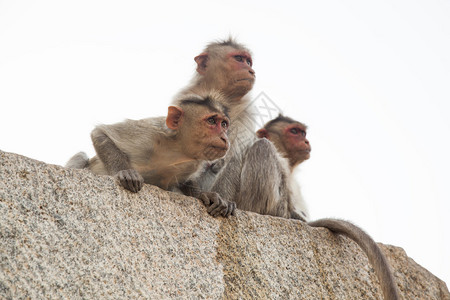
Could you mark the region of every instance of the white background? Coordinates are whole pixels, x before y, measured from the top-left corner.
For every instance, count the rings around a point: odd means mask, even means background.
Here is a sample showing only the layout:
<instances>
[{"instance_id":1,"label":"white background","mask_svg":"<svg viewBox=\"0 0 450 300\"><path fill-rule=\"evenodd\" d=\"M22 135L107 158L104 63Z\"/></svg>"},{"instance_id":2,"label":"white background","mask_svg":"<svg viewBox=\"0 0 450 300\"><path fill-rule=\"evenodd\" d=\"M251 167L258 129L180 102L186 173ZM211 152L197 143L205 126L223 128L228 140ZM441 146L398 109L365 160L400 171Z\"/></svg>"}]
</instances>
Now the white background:
<instances>
[{"instance_id":1,"label":"white background","mask_svg":"<svg viewBox=\"0 0 450 300\"><path fill-rule=\"evenodd\" d=\"M252 49L257 80L252 94L265 93L284 113L309 125L308 136L313 148L311 159L302 165L299 177L313 218L336 217L350 220L361 226L378 241L403 247L409 256L446 282L450 283L450 174L450 2L446 0L367 1L261 1L5 1L0 0L0 150L21 154L49 163L63 165L71 155L81 150L94 154L89 135L96 124L164 115L173 96L188 82L195 70L194 58L208 42L232 35Z\"/></svg>"}]
</instances>

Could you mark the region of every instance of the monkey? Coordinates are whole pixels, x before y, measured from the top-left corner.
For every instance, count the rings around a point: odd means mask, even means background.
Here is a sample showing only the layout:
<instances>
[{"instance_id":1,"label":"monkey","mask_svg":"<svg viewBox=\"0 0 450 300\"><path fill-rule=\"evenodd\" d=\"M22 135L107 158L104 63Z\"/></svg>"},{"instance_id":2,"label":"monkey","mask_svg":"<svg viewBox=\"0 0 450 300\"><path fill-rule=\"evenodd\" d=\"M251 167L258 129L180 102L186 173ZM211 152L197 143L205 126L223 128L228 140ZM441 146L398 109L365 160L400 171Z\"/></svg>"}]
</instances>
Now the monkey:
<instances>
[{"instance_id":1,"label":"monkey","mask_svg":"<svg viewBox=\"0 0 450 300\"><path fill-rule=\"evenodd\" d=\"M263 128L259 129L256 134L259 138L263 138L271 141L274 145L280 154L285 160L288 167L290 177L288 181L291 184L290 189L289 197L283 200L286 202L293 202L291 214L291 218L306 221L310 218L307 213L305 204L298 185L293 178L293 171L301 163L310 158L311 147L310 143L306 137L307 130L307 126L302 123L281 115L265 124ZM366 254L378 277L383 293L385 299L395 300L400 298L397 286L389 264L386 258L381 250L374 240L364 231L359 227L347 221L329 218L325 218L314 221L307 222L308 225L314 227L324 227L335 233L342 234L354 240L363 250Z\"/></svg>"},{"instance_id":2,"label":"monkey","mask_svg":"<svg viewBox=\"0 0 450 300\"><path fill-rule=\"evenodd\" d=\"M273 143L281 157L280 160L284 161L284 174L288 177L287 181L289 186L289 197L288 201L292 201L292 205L293 209L290 214L290 218L298 219L305 221L309 221L309 213L301 192L300 187L295 179L293 174L297 166L310 158L311 149L311 145L308 139L306 138L307 126L302 123L280 114L278 117L266 123L263 128L259 129L256 134L259 139L265 138Z\"/></svg>"},{"instance_id":3,"label":"monkey","mask_svg":"<svg viewBox=\"0 0 450 300\"><path fill-rule=\"evenodd\" d=\"M212 161L224 156L229 148L229 141L227 133L230 122L228 114L228 109L224 104L223 96L219 92L209 91L205 93L185 95L179 99L178 105L168 107L167 117L158 117L139 120L127 120L123 122L110 125L99 125L91 132L91 138L97 155L89 160L84 152L78 153L69 160L65 167L78 168L86 168L96 174L117 176L119 182L125 189L136 193L141 189L144 183L152 184L166 190L175 190L179 188L189 196L193 196L202 200L210 214L215 217L219 215L227 217L233 214L236 207L235 203L231 201L224 201L217 193L205 191L196 186L193 180L206 161Z\"/></svg>"},{"instance_id":4,"label":"monkey","mask_svg":"<svg viewBox=\"0 0 450 300\"><path fill-rule=\"evenodd\" d=\"M218 90L225 95L226 104L230 109L230 118L232 125L228 134L230 141L230 149L225 157L207 166L197 179L198 184L205 190L218 193L223 199L236 202L237 208L254 211L260 213L289 218L292 210L291 203L282 200L289 191L287 182L288 174L284 171L285 163L281 158L273 144L265 140L256 138L255 127L252 117L252 108L249 93L253 87L256 78L251 51L231 38L228 39L210 43L201 54L193 58L197 65L196 72L189 85L180 91L172 103L177 104L180 95L194 93L199 90ZM280 174L280 176L273 176L273 174ZM270 205L275 203L284 205ZM260 163L263 158L265 163Z\"/></svg>"}]
</instances>

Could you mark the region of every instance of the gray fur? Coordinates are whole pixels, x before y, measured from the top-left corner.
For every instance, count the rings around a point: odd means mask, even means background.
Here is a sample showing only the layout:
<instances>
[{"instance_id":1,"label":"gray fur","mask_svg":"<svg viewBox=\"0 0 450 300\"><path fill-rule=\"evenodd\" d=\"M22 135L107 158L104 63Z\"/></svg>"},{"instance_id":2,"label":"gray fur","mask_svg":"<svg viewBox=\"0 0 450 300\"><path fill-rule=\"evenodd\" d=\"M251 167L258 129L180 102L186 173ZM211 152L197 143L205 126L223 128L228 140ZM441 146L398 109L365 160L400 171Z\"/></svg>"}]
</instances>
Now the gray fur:
<instances>
[{"instance_id":1,"label":"gray fur","mask_svg":"<svg viewBox=\"0 0 450 300\"><path fill-rule=\"evenodd\" d=\"M380 248L370 236L359 227L347 221L342 220L326 218L307 223L313 227L325 227L335 233L342 234L350 238L358 244L363 250L367 254L368 258L376 273L383 291L384 299L389 300L396 300L400 299L398 288L389 263Z\"/></svg>"},{"instance_id":2,"label":"gray fur","mask_svg":"<svg viewBox=\"0 0 450 300\"><path fill-rule=\"evenodd\" d=\"M66 168L79 169L83 169L88 167L89 163L89 159L86 153L84 152L78 152L78 153L71 157L65 166Z\"/></svg>"},{"instance_id":3,"label":"gray fur","mask_svg":"<svg viewBox=\"0 0 450 300\"><path fill-rule=\"evenodd\" d=\"M400 299L396 283L388 261L379 247L372 238L359 227L347 221L327 218L307 223L313 227L323 227L328 229L335 233L342 234L354 240L362 249L366 254L378 277L385 299L394 300ZM308 214L301 215L301 213L307 212L303 198L300 191L300 187L294 178L293 173L296 166L302 162L304 158L292 164L289 172L288 187L290 194L281 202L286 202L285 206L288 207L292 204L290 217L304 221L308 219ZM284 124L300 123L289 118L280 115L275 119L267 123L263 128L272 131L270 138L282 155L288 156L283 140L283 136ZM274 174L280 174L284 177L286 173L282 172ZM287 160L289 157L282 157ZM256 203L254 207L258 207ZM270 182L266 181L266 184Z\"/></svg>"}]
</instances>

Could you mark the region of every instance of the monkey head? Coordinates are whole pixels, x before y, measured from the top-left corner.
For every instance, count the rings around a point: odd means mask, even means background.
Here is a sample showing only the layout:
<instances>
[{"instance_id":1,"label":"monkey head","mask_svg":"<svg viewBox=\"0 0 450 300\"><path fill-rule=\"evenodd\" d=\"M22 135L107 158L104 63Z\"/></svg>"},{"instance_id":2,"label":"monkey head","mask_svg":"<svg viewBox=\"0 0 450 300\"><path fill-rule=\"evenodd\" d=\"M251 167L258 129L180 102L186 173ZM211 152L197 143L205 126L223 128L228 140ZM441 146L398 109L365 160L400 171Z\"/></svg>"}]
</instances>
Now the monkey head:
<instances>
[{"instance_id":1,"label":"monkey head","mask_svg":"<svg viewBox=\"0 0 450 300\"><path fill-rule=\"evenodd\" d=\"M249 50L231 39L226 41L208 45L204 52L194 58L197 65L197 72L204 83L209 88L217 89L222 92L229 100L240 99L252 89L255 81L255 72L252 67L252 58Z\"/></svg>"},{"instance_id":2,"label":"monkey head","mask_svg":"<svg viewBox=\"0 0 450 300\"><path fill-rule=\"evenodd\" d=\"M275 119L270 121L261 129L257 131L257 136L260 138L267 138L273 143L282 156L288 159L291 167L293 168L304 161L310 158L311 146L306 136L307 126L290 118L280 115Z\"/></svg>"},{"instance_id":3,"label":"monkey head","mask_svg":"<svg viewBox=\"0 0 450 300\"><path fill-rule=\"evenodd\" d=\"M208 96L204 97L190 95L185 99L181 101L179 106L169 106L166 121L167 127L177 131L176 136L183 148L182 150L189 158L209 161L218 159L226 155L230 145L227 134L230 123L228 115L228 109L215 98L216 94L212 93Z\"/></svg>"}]
</instances>

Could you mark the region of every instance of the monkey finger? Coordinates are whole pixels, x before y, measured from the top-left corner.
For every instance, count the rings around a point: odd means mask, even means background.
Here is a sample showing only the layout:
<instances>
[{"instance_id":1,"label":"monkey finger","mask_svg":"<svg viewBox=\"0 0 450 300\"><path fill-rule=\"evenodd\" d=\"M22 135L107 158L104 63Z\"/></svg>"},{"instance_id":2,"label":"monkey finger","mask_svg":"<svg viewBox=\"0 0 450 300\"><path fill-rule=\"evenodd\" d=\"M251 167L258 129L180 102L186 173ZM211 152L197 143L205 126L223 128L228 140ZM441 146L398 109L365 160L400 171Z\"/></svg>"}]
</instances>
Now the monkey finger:
<instances>
[{"instance_id":1,"label":"monkey finger","mask_svg":"<svg viewBox=\"0 0 450 300\"><path fill-rule=\"evenodd\" d=\"M132 172L131 175L131 179L130 184L132 187L134 192L139 192L143 185L141 178L142 178L140 174L137 172Z\"/></svg>"},{"instance_id":2,"label":"monkey finger","mask_svg":"<svg viewBox=\"0 0 450 300\"><path fill-rule=\"evenodd\" d=\"M224 206L219 206L210 213L213 217L223 216L224 214L224 209L226 212L227 208L222 207Z\"/></svg>"},{"instance_id":3,"label":"monkey finger","mask_svg":"<svg viewBox=\"0 0 450 300\"><path fill-rule=\"evenodd\" d=\"M220 213L223 208L223 206L221 206L219 202L214 202L208 209L208 213L213 216L215 217Z\"/></svg>"},{"instance_id":4,"label":"monkey finger","mask_svg":"<svg viewBox=\"0 0 450 300\"><path fill-rule=\"evenodd\" d=\"M142 188L143 184L143 179L141 175L135 170L130 170L130 181L129 183L131 187L132 187L134 192L137 192Z\"/></svg>"},{"instance_id":5,"label":"monkey finger","mask_svg":"<svg viewBox=\"0 0 450 300\"><path fill-rule=\"evenodd\" d=\"M125 187L132 192L138 192L135 189L134 184L133 186L132 174L129 172L126 173L125 182Z\"/></svg>"},{"instance_id":6,"label":"monkey finger","mask_svg":"<svg viewBox=\"0 0 450 300\"><path fill-rule=\"evenodd\" d=\"M235 205L235 203L234 202L230 202L229 204L228 202L227 212L226 210L226 215L223 216L225 217L229 217L230 215L234 215Z\"/></svg>"},{"instance_id":7,"label":"monkey finger","mask_svg":"<svg viewBox=\"0 0 450 300\"><path fill-rule=\"evenodd\" d=\"M229 203L226 203L224 201L222 207L224 208L220 211L220 215L222 215L224 217L228 217L229 215L230 208Z\"/></svg>"},{"instance_id":8,"label":"monkey finger","mask_svg":"<svg viewBox=\"0 0 450 300\"><path fill-rule=\"evenodd\" d=\"M235 216L236 207L236 203L234 202L231 203L232 210L231 211L231 215Z\"/></svg>"},{"instance_id":9,"label":"monkey finger","mask_svg":"<svg viewBox=\"0 0 450 300\"><path fill-rule=\"evenodd\" d=\"M135 193L139 191L134 184L134 179L136 176L136 174L140 176L135 170L123 170L118 173L118 177L121 184L124 188L132 192L136 192Z\"/></svg>"},{"instance_id":10,"label":"monkey finger","mask_svg":"<svg viewBox=\"0 0 450 300\"><path fill-rule=\"evenodd\" d=\"M220 216L221 215L224 217L228 217L230 213L230 207L228 205L220 212Z\"/></svg>"},{"instance_id":11,"label":"monkey finger","mask_svg":"<svg viewBox=\"0 0 450 300\"><path fill-rule=\"evenodd\" d=\"M204 205L208 207L209 205L210 207L211 202L209 198L206 194L207 193L204 193L200 194L199 198L204 204Z\"/></svg>"},{"instance_id":12,"label":"monkey finger","mask_svg":"<svg viewBox=\"0 0 450 300\"><path fill-rule=\"evenodd\" d=\"M132 192L136 192L133 185L132 184L131 180L127 178L124 178L123 183L122 181L122 186L126 189Z\"/></svg>"},{"instance_id":13,"label":"monkey finger","mask_svg":"<svg viewBox=\"0 0 450 300\"><path fill-rule=\"evenodd\" d=\"M126 173L124 171L120 171L117 173L117 177L121 186L124 187L124 188L129 190L127 181L126 177Z\"/></svg>"}]
</instances>

